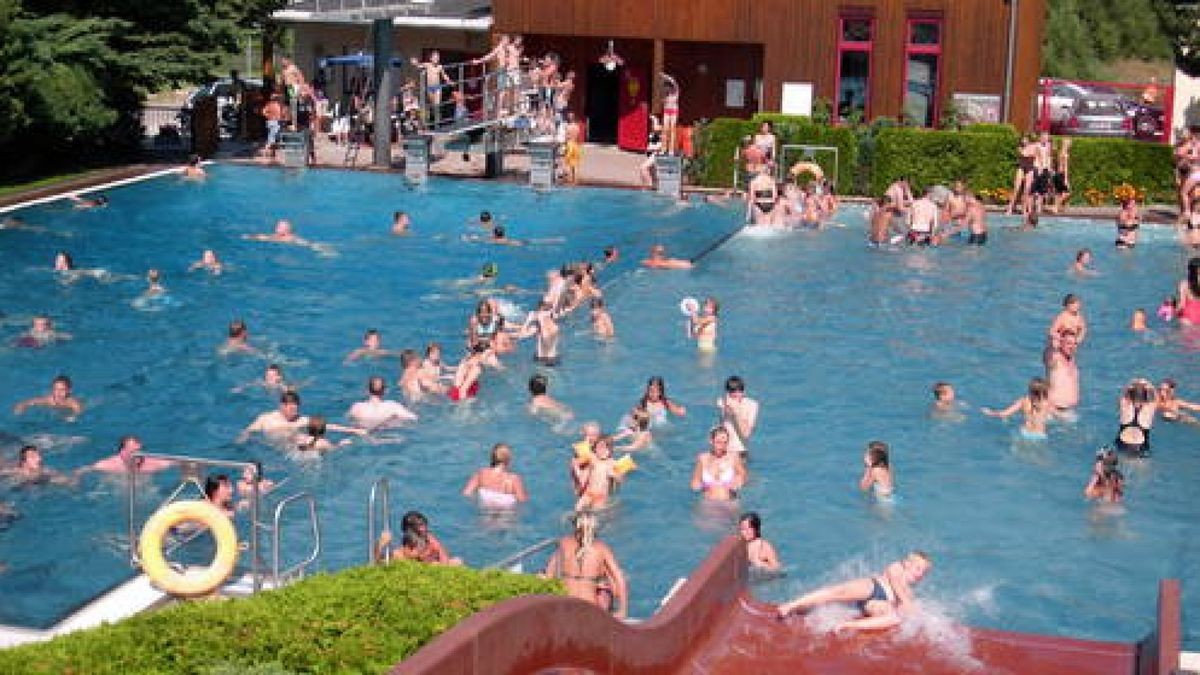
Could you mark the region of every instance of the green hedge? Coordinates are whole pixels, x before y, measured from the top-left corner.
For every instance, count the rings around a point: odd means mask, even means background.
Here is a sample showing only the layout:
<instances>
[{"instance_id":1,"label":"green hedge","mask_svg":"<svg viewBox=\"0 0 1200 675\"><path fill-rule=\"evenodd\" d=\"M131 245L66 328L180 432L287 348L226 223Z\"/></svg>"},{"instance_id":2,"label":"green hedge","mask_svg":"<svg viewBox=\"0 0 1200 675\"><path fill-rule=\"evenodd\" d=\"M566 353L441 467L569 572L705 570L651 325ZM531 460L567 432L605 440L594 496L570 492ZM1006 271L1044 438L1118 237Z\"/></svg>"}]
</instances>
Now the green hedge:
<instances>
[{"instance_id":1,"label":"green hedge","mask_svg":"<svg viewBox=\"0 0 1200 675\"><path fill-rule=\"evenodd\" d=\"M202 673L209 675L224 673L381 673L469 615L497 602L517 595L562 592L559 582L496 571L483 571L399 562L384 566L357 568L330 575L319 575L280 590L238 600L186 603L128 619L119 623L63 636L49 642L0 651L0 673Z\"/></svg>"},{"instance_id":2,"label":"green hedge","mask_svg":"<svg viewBox=\"0 0 1200 675\"><path fill-rule=\"evenodd\" d=\"M1072 203L1085 203L1084 192L1091 188L1111 194L1112 188L1124 182L1144 190L1149 200L1166 203L1175 203L1174 165L1172 149L1169 145L1117 139L1085 138L1074 138L1071 149L1071 163Z\"/></svg>"},{"instance_id":3,"label":"green hedge","mask_svg":"<svg viewBox=\"0 0 1200 675\"><path fill-rule=\"evenodd\" d=\"M876 139L875 160L870 183L872 194L882 194L891 182L902 176L908 176L916 192L927 186L939 184L949 185L953 180L964 178L974 189L991 189L1011 186L1016 162L1018 137L1015 131L990 130L984 133L928 130L916 128L890 128L881 130Z\"/></svg>"}]
</instances>

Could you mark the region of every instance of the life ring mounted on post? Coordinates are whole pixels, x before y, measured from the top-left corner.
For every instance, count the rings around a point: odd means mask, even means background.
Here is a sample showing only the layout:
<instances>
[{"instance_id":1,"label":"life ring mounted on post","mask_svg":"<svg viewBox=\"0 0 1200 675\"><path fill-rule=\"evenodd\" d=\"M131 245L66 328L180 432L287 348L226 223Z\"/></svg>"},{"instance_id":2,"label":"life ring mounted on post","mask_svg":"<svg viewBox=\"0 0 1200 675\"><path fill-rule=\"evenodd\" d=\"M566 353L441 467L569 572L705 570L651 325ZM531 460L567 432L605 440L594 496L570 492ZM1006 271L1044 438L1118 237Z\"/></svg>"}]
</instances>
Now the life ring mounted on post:
<instances>
[{"instance_id":1,"label":"life ring mounted on post","mask_svg":"<svg viewBox=\"0 0 1200 675\"><path fill-rule=\"evenodd\" d=\"M138 547L142 569L150 580L159 588L175 596L192 597L206 595L217 589L233 572L238 554L237 533L230 518L214 504L204 500L176 501L160 509L149 518L142 529ZM163 541L171 529L184 522L200 523L211 532L216 542L216 552L210 565L206 568L179 572L171 568L163 553Z\"/></svg>"}]
</instances>

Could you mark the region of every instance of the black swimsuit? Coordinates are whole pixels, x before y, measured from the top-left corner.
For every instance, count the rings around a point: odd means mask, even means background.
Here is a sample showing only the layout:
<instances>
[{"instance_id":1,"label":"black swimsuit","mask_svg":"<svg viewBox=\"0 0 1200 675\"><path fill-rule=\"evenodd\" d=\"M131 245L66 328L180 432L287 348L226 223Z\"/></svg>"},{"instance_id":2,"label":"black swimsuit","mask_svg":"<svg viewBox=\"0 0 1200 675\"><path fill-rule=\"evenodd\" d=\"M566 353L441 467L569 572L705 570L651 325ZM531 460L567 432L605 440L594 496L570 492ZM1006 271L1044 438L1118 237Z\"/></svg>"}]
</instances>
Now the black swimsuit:
<instances>
[{"instance_id":1,"label":"black swimsuit","mask_svg":"<svg viewBox=\"0 0 1200 675\"><path fill-rule=\"evenodd\" d=\"M1128 422L1121 422L1115 442L1116 448L1121 451L1130 453L1140 457L1148 457L1150 454L1150 429L1141 425L1139 421L1140 413L1142 406L1134 406L1132 419ZM1142 443L1130 443L1122 440L1121 435L1127 428L1136 428L1142 431L1143 437Z\"/></svg>"}]
</instances>

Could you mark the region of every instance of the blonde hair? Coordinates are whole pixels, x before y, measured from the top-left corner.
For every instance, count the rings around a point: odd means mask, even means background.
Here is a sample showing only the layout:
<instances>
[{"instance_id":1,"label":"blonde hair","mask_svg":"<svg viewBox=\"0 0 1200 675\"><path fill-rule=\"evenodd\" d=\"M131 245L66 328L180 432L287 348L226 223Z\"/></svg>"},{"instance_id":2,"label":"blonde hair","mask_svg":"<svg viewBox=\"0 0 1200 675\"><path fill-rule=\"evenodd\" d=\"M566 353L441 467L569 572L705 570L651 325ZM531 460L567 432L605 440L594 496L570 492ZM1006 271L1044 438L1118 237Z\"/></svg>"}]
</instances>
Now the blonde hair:
<instances>
[{"instance_id":1,"label":"blonde hair","mask_svg":"<svg viewBox=\"0 0 1200 675\"><path fill-rule=\"evenodd\" d=\"M574 521L575 530L574 531L575 538L578 545L575 553L576 561L581 565L586 554L590 549L594 541L597 522L595 514L590 511L581 511L576 514Z\"/></svg>"}]
</instances>

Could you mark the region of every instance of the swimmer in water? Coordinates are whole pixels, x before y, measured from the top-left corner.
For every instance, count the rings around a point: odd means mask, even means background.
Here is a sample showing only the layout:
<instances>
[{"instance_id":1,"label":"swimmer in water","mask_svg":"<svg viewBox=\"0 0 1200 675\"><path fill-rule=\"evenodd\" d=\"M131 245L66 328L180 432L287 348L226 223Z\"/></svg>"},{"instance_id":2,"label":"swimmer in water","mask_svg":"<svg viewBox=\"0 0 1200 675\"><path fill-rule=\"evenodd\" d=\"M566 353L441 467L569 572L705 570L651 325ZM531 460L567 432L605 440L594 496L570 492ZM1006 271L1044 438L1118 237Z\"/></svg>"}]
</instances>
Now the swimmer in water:
<instances>
[{"instance_id":1,"label":"swimmer in water","mask_svg":"<svg viewBox=\"0 0 1200 675\"><path fill-rule=\"evenodd\" d=\"M614 600L616 604L615 616L620 619L626 618L628 603L628 590L624 575L611 549L604 543L595 538L597 523L596 515L590 511L575 514L573 534L561 538L557 549L547 563L544 573L547 577L561 579L568 595L599 607L606 612L612 612Z\"/></svg>"},{"instance_id":2,"label":"swimmer in water","mask_svg":"<svg viewBox=\"0 0 1200 675\"><path fill-rule=\"evenodd\" d=\"M674 270L685 269L692 269L693 263L689 260L666 257L666 247L660 244L656 244L651 247L649 257L641 262L642 266L651 269L670 269Z\"/></svg>"},{"instance_id":3,"label":"swimmer in water","mask_svg":"<svg viewBox=\"0 0 1200 675\"><path fill-rule=\"evenodd\" d=\"M309 417L300 414L300 397L295 391L284 391L280 397L278 409L261 414L238 435L237 443L247 442L252 434L259 433L276 440L291 437L305 429L309 423ZM356 427L328 424L327 430L359 435L365 435L366 431Z\"/></svg>"},{"instance_id":4,"label":"swimmer in water","mask_svg":"<svg viewBox=\"0 0 1200 675\"><path fill-rule=\"evenodd\" d=\"M1071 271L1075 274L1083 276L1093 276L1099 273L1092 267L1093 255L1089 248L1079 249L1075 257L1074 263L1072 264Z\"/></svg>"},{"instance_id":5,"label":"swimmer in water","mask_svg":"<svg viewBox=\"0 0 1200 675\"><path fill-rule=\"evenodd\" d=\"M75 209L94 209L106 207L109 203L108 197L104 195L99 195L93 198L84 198L73 194L68 196Z\"/></svg>"},{"instance_id":6,"label":"swimmer in water","mask_svg":"<svg viewBox=\"0 0 1200 675\"><path fill-rule=\"evenodd\" d=\"M348 364L363 358L369 358L373 359L393 356L394 352L389 351L382 348L382 340L381 335L377 329L368 329L364 335L363 340L363 345L349 353L345 358L343 363Z\"/></svg>"},{"instance_id":7,"label":"swimmer in water","mask_svg":"<svg viewBox=\"0 0 1200 675\"><path fill-rule=\"evenodd\" d=\"M1144 333L1148 331L1147 320L1147 315L1144 309L1140 308L1136 308L1131 317L1129 326L1130 330L1136 333Z\"/></svg>"},{"instance_id":8,"label":"swimmer in water","mask_svg":"<svg viewBox=\"0 0 1200 675\"><path fill-rule=\"evenodd\" d=\"M736 454L729 451L729 432L722 427L715 427L709 432L710 448L696 456L690 487L694 491L701 491L706 499L725 501L736 499L739 491L747 480L747 473L742 459Z\"/></svg>"},{"instance_id":9,"label":"swimmer in water","mask_svg":"<svg viewBox=\"0 0 1200 675\"><path fill-rule=\"evenodd\" d=\"M420 383L423 391L427 393L440 394L445 393L447 388L442 382L445 376L448 380L455 374L456 370L447 368L442 361L442 350L440 344L436 342L431 342L426 346L425 356L420 365Z\"/></svg>"},{"instance_id":10,"label":"swimmer in water","mask_svg":"<svg viewBox=\"0 0 1200 675\"><path fill-rule=\"evenodd\" d=\"M1014 401L1008 408L999 411L985 407L981 409L985 415L1006 419L1019 411L1023 414L1024 422L1020 430L1022 437L1028 440L1043 440L1047 439L1046 424L1054 415L1053 407L1048 400L1049 391L1046 380L1036 377L1030 380L1027 394Z\"/></svg>"},{"instance_id":11,"label":"swimmer in water","mask_svg":"<svg viewBox=\"0 0 1200 675\"><path fill-rule=\"evenodd\" d=\"M1078 406L1080 399L1079 371L1076 356L1078 343L1076 335L1073 331L1067 330L1051 337L1050 344L1043 354L1046 376L1049 387L1049 399L1057 414L1068 418L1074 415L1073 409Z\"/></svg>"},{"instance_id":12,"label":"swimmer in water","mask_svg":"<svg viewBox=\"0 0 1200 675\"><path fill-rule=\"evenodd\" d=\"M1118 417L1119 427L1114 444L1117 450L1141 458L1150 456L1150 433L1158 408L1158 390L1150 381L1137 377L1124 388L1118 405Z\"/></svg>"},{"instance_id":13,"label":"swimmer in water","mask_svg":"<svg viewBox=\"0 0 1200 675\"><path fill-rule=\"evenodd\" d=\"M1063 298L1062 305L1063 309L1055 318L1048 331L1048 335L1052 338L1066 332L1071 332L1075 334L1077 344L1082 344L1086 337L1087 331L1087 323L1082 313L1082 300L1074 294L1068 294Z\"/></svg>"},{"instance_id":14,"label":"swimmer in water","mask_svg":"<svg viewBox=\"0 0 1200 675\"><path fill-rule=\"evenodd\" d=\"M635 408L627 416L625 426L613 436L614 442L629 439L629 443L615 448L624 451L635 451L644 449L653 445L653 437L650 427L650 416L644 409Z\"/></svg>"},{"instance_id":15,"label":"swimmer in water","mask_svg":"<svg viewBox=\"0 0 1200 675\"><path fill-rule=\"evenodd\" d=\"M593 333L597 338L608 339L615 337L615 328L611 316L607 310L603 298L594 298L591 302L591 316Z\"/></svg>"},{"instance_id":16,"label":"swimmer in water","mask_svg":"<svg viewBox=\"0 0 1200 675\"><path fill-rule=\"evenodd\" d=\"M508 444L498 443L491 450L489 466L476 471L467 482L462 491L463 496L471 497L476 495L481 506L493 508L508 508L529 500L521 476L510 470L512 451Z\"/></svg>"},{"instance_id":17,"label":"swimmer in water","mask_svg":"<svg viewBox=\"0 0 1200 675\"><path fill-rule=\"evenodd\" d=\"M203 270L215 275L220 275L223 271L223 264L213 249L205 249L202 253L201 258L189 266L188 271Z\"/></svg>"},{"instance_id":18,"label":"swimmer in water","mask_svg":"<svg viewBox=\"0 0 1200 675\"><path fill-rule=\"evenodd\" d=\"M719 317L718 319L719 304L715 298L707 297L704 302L701 311L691 315L688 324L688 338L695 339L699 352L713 352L717 349L716 345Z\"/></svg>"},{"instance_id":19,"label":"swimmer in water","mask_svg":"<svg viewBox=\"0 0 1200 675\"><path fill-rule=\"evenodd\" d=\"M538 309L530 313L519 333L520 338L536 337L535 362L545 366L552 367L559 365L560 361L558 350L560 330L550 304L544 300L539 303Z\"/></svg>"},{"instance_id":20,"label":"swimmer in water","mask_svg":"<svg viewBox=\"0 0 1200 675\"><path fill-rule=\"evenodd\" d=\"M182 176L189 179L204 179L207 175L201 164L201 159L199 155L193 154L186 165L180 169Z\"/></svg>"},{"instance_id":21,"label":"swimmer in water","mask_svg":"<svg viewBox=\"0 0 1200 675\"><path fill-rule=\"evenodd\" d=\"M42 454L39 448L33 445L25 445L19 450L17 466L0 470L0 476L4 476L19 485L42 485L47 484L67 486L78 484L78 474L69 476L59 471L44 466Z\"/></svg>"},{"instance_id":22,"label":"swimmer in water","mask_svg":"<svg viewBox=\"0 0 1200 675\"><path fill-rule=\"evenodd\" d=\"M417 421L417 415L412 412L399 402L384 399L386 392L386 382L384 378L379 376L373 376L368 379L367 387L368 399L353 404L346 415L358 426L372 430L404 423Z\"/></svg>"},{"instance_id":23,"label":"swimmer in water","mask_svg":"<svg viewBox=\"0 0 1200 675\"><path fill-rule=\"evenodd\" d=\"M745 381L740 377L735 375L726 379L725 392L716 402L720 423L729 433L731 451L744 457L748 450L748 443L755 430L759 408L759 403L745 393Z\"/></svg>"},{"instance_id":24,"label":"swimmer in water","mask_svg":"<svg viewBox=\"0 0 1200 675\"><path fill-rule=\"evenodd\" d=\"M152 297L161 296L166 293L165 287L161 285L161 275L158 269L149 269L146 276L147 288L143 293L143 297Z\"/></svg>"},{"instance_id":25,"label":"swimmer in water","mask_svg":"<svg viewBox=\"0 0 1200 675\"><path fill-rule=\"evenodd\" d=\"M262 379L243 385L233 388L233 393L240 393L251 387L261 387L269 391L281 391L289 389L296 389L285 381L281 367L276 364L270 364L265 369Z\"/></svg>"},{"instance_id":26,"label":"swimmer in water","mask_svg":"<svg viewBox=\"0 0 1200 675\"><path fill-rule=\"evenodd\" d=\"M402 370L398 385L406 400L411 403L420 401L425 393L421 380L421 359L415 351L410 349L404 349L400 355Z\"/></svg>"},{"instance_id":27,"label":"swimmer in water","mask_svg":"<svg viewBox=\"0 0 1200 675\"><path fill-rule=\"evenodd\" d=\"M143 450L143 446L138 437L130 435L121 438L118 443L116 454L101 460L91 465L88 469L108 473L125 473L131 471L138 473L150 473L166 469L174 465L171 461L135 455Z\"/></svg>"},{"instance_id":28,"label":"swimmer in water","mask_svg":"<svg viewBox=\"0 0 1200 675\"><path fill-rule=\"evenodd\" d=\"M1119 459L1116 451L1109 447L1099 450L1088 482L1084 489L1084 495L1086 499L1109 503L1118 503L1123 500L1124 484L1124 477L1119 468Z\"/></svg>"},{"instance_id":29,"label":"swimmer in water","mask_svg":"<svg viewBox=\"0 0 1200 675\"><path fill-rule=\"evenodd\" d=\"M32 318L30 329L16 340L16 346L38 348L47 346L55 342L69 340L72 335L56 330L52 320L44 315L39 315Z\"/></svg>"},{"instance_id":30,"label":"swimmer in water","mask_svg":"<svg viewBox=\"0 0 1200 675\"><path fill-rule=\"evenodd\" d=\"M219 350L221 354L231 354L235 353L252 354L259 354L260 350L250 344L249 339L248 327L244 321L240 319L236 319L229 324L228 331L228 336L225 342Z\"/></svg>"},{"instance_id":31,"label":"swimmer in water","mask_svg":"<svg viewBox=\"0 0 1200 675\"><path fill-rule=\"evenodd\" d=\"M489 229L494 226L494 220L492 215L489 211L485 210L480 212L479 217L473 222L481 227Z\"/></svg>"},{"instance_id":32,"label":"swimmer in water","mask_svg":"<svg viewBox=\"0 0 1200 675\"><path fill-rule=\"evenodd\" d=\"M18 403L14 407L14 414L23 414L29 407L46 407L65 410L70 414L69 420L83 412L84 407L81 401L73 395L71 379L65 375L59 375L53 379L50 391L47 395L28 399Z\"/></svg>"},{"instance_id":33,"label":"swimmer in water","mask_svg":"<svg viewBox=\"0 0 1200 675\"><path fill-rule=\"evenodd\" d=\"M315 453L322 454L350 444L351 439L342 439L335 443L326 438L327 432L331 427L322 416L314 415L307 418L303 429L294 439L296 450L302 453Z\"/></svg>"},{"instance_id":34,"label":"swimmer in water","mask_svg":"<svg viewBox=\"0 0 1200 675\"><path fill-rule=\"evenodd\" d=\"M547 414L560 419L569 419L573 417L573 413L569 407L552 397L548 393L548 380L545 375L537 374L529 379L528 386L530 397L528 409L531 414Z\"/></svg>"},{"instance_id":35,"label":"swimmer in water","mask_svg":"<svg viewBox=\"0 0 1200 675\"><path fill-rule=\"evenodd\" d=\"M757 512L747 512L740 517L738 523L738 534L746 544L747 556L751 569L757 569L772 572L781 570L781 565L774 547L769 541L762 537L761 528L761 518Z\"/></svg>"},{"instance_id":36,"label":"swimmer in water","mask_svg":"<svg viewBox=\"0 0 1200 675\"><path fill-rule=\"evenodd\" d=\"M447 396L452 402L457 403L473 399L478 395L483 367L483 363L489 352L489 345L484 342L476 342L471 348L470 352L461 360L455 371L453 384L447 392Z\"/></svg>"},{"instance_id":37,"label":"swimmer in water","mask_svg":"<svg viewBox=\"0 0 1200 675\"><path fill-rule=\"evenodd\" d=\"M1178 302L1174 296L1169 296L1163 300L1156 312L1157 317L1164 322L1169 323L1175 319L1178 309Z\"/></svg>"},{"instance_id":38,"label":"swimmer in water","mask_svg":"<svg viewBox=\"0 0 1200 675\"><path fill-rule=\"evenodd\" d=\"M67 251L60 251L55 255L54 267L54 271L59 272L70 272L75 270L75 265L72 257Z\"/></svg>"},{"instance_id":39,"label":"swimmer in water","mask_svg":"<svg viewBox=\"0 0 1200 675\"><path fill-rule=\"evenodd\" d=\"M934 402L932 406L932 415L939 416L951 415L957 413L959 408L955 390L951 384L946 382L936 382L932 388L932 393L934 398Z\"/></svg>"},{"instance_id":40,"label":"swimmer in water","mask_svg":"<svg viewBox=\"0 0 1200 675\"><path fill-rule=\"evenodd\" d=\"M1158 386L1159 413L1163 420L1169 422L1181 422L1200 426L1200 420L1184 411L1188 411L1200 413L1200 404L1178 398L1176 391L1177 387L1175 379L1167 378Z\"/></svg>"},{"instance_id":41,"label":"swimmer in water","mask_svg":"<svg viewBox=\"0 0 1200 675\"><path fill-rule=\"evenodd\" d=\"M524 246L527 242L523 240L508 237L505 229L502 225L497 225L492 228L490 236L486 237L482 237L476 234L469 234L463 235L463 241L481 243L510 246Z\"/></svg>"},{"instance_id":42,"label":"swimmer in water","mask_svg":"<svg viewBox=\"0 0 1200 675\"><path fill-rule=\"evenodd\" d=\"M276 483L264 477L262 466L256 462L254 466L248 466L243 469L242 476L236 486L239 499L237 506L237 510L248 510L251 505L252 495L257 484L258 494L260 498L268 493L276 487Z\"/></svg>"},{"instance_id":43,"label":"swimmer in water","mask_svg":"<svg viewBox=\"0 0 1200 675\"><path fill-rule=\"evenodd\" d=\"M407 212L403 211L396 211L393 215L393 222L391 228L391 235L403 236L412 234L411 227L411 220Z\"/></svg>"},{"instance_id":44,"label":"swimmer in water","mask_svg":"<svg viewBox=\"0 0 1200 675\"><path fill-rule=\"evenodd\" d=\"M861 617L841 622L836 630L875 630L891 628L900 624L904 616L917 613L918 605L912 587L921 581L932 567L930 557L922 551L913 551L902 560L889 564L881 574L823 588L805 595L795 600L779 605L778 614L782 620L794 612L805 612L822 605L834 603L857 604Z\"/></svg>"},{"instance_id":45,"label":"swimmer in water","mask_svg":"<svg viewBox=\"0 0 1200 675\"><path fill-rule=\"evenodd\" d=\"M668 413L681 417L686 415L686 408L682 405L678 404L667 396L665 388L665 380L659 376L652 376L648 381L646 387L637 407L643 409L651 416L652 424L657 425L666 423Z\"/></svg>"},{"instance_id":46,"label":"swimmer in water","mask_svg":"<svg viewBox=\"0 0 1200 675\"><path fill-rule=\"evenodd\" d=\"M243 235L243 239L265 242L294 245L310 249L317 253L326 254L332 253L332 248L325 244L310 241L299 236L295 232L292 223L285 219L281 219L276 222L273 232L269 234L260 233L248 234Z\"/></svg>"},{"instance_id":47,"label":"swimmer in water","mask_svg":"<svg viewBox=\"0 0 1200 675\"><path fill-rule=\"evenodd\" d=\"M607 504L616 484L620 482L621 475L612 456L613 450L613 439L608 436L599 436L593 445L588 455L572 457L570 469L578 498L575 507L575 511L603 509Z\"/></svg>"},{"instance_id":48,"label":"swimmer in water","mask_svg":"<svg viewBox=\"0 0 1200 675\"><path fill-rule=\"evenodd\" d=\"M864 491L873 490L875 496L881 498L891 498L894 492L894 478L890 465L888 444L880 441L870 441L863 458L864 471L859 483L860 490Z\"/></svg>"}]
</instances>

